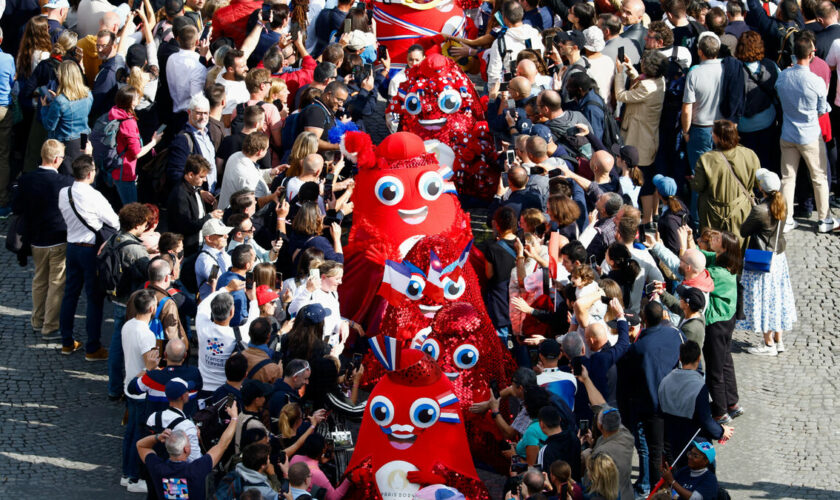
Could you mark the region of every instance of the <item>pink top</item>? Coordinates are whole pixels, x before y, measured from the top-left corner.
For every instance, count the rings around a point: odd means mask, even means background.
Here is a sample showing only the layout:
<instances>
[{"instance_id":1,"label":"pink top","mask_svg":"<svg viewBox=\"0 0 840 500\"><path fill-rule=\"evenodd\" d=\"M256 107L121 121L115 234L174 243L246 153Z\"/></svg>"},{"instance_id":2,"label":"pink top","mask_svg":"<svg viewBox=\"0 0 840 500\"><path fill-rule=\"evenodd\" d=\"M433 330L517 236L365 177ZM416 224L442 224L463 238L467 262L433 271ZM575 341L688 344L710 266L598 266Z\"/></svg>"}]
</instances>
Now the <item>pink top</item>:
<instances>
[{"instance_id":1,"label":"pink top","mask_svg":"<svg viewBox=\"0 0 840 500\"><path fill-rule=\"evenodd\" d=\"M136 172L137 156L142 148L142 143L136 118L129 112L115 106L109 112L109 120L124 120L120 125L116 138L116 151L123 159L123 168L112 171L112 177L114 180L133 181L137 178ZM122 170L122 178L119 177Z\"/></svg>"},{"instance_id":2,"label":"pink top","mask_svg":"<svg viewBox=\"0 0 840 500\"><path fill-rule=\"evenodd\" d=\"M326 476L320 469L317 461L302 455L296 455L291 458L290 465L300 462L306 463L309 468L312 478L312 485L326 489L326 500L339 500L343 498L350 486L350 482L346 479L342 482L338 488L333 488Z\"/></svg>"}]
</instances>

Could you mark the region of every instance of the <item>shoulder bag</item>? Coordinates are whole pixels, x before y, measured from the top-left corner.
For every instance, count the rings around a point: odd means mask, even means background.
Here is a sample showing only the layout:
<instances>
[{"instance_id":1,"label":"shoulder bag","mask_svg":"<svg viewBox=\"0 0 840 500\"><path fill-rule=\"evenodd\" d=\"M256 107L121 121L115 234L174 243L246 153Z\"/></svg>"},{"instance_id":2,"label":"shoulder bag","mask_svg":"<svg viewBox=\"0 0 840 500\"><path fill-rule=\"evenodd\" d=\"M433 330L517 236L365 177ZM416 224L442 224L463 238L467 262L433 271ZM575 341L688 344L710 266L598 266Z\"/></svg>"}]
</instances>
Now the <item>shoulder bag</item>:
<instances>
[{"instance_id":1,"label":"shoulder bag","mask_svg":"<svg viewBox=\"0 0 840 500\"><path fill-rule=\"evenodd\" d=\"M79 213L76 209L72 194L72 185L68 187L68 198L69 204L73 212L80 222L89 230L95 234L95 241L94 245L97 250L112 236L117 233L116 229L103 222L102 227L98 230L94 229Z\"/></svg>"},{"instance_id":2,"label":"shoulder bag","mask_svg":"<svg viewBox=\"0 0 840 500\"><path fill-rule=\"evenodd\" d=\"M743 267L744 271L751 271L755 272L766 273L770 271L778 242L779 236L782 231L781 225L782 221L779 219L776 229L776 237L773 245L772 250L747 249L744 256Z\"/></svg>"}]
</instances>

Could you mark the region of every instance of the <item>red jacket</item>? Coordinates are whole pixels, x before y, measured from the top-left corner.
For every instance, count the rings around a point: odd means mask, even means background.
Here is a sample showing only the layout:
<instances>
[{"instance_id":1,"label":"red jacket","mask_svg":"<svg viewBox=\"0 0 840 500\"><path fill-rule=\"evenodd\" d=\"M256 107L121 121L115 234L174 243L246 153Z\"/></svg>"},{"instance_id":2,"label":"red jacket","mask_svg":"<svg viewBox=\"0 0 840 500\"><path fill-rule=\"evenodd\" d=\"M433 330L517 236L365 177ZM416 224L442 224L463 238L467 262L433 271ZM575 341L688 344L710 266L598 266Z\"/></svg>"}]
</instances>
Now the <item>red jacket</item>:
<instances>
[{"instance_id":1,"label":"red jacket","mask_svg":"<svg viewBox=\"0 0 840 500\"><path fill-rule=\"evenodd\" d=\"M247 35L247 24L249 15L262 7L263 1L258 1L232 0L230 4L217 10L214 14L212 20L213 31L212 36L212 40L222 37L229 37L233 39L236 47L241 47Z\"/></svg>"},{"instance_id":2,"label":"red jacket","mask_svg":"<svg viewBox=\"0 0 840 500\"><path fill-rule=\"evenodd\" d=\"M287 105L287 109L292 109L296 94L300 88L311 83L314 78L314 70L318 64L309 54L302 59L300 69L293 71L276 75L276 77L286 82L289 93Z\"/></svg>"},{"instance_id":3,"label":"red jacket","mask_svg":"<svg viewBox=\"0 0 840 500\"><path fill-rule=\"evenodd\" d=\"M137 156L142 148L142 142L136 118L129 112L115 106L109 112L109 120L119 119L124 120L120 125L116 138L116 151L123 159L123 165L122 169L115 169L112 173L113 180L134 181L137 177L136 172Z\"/></svg>"}]
</instances>

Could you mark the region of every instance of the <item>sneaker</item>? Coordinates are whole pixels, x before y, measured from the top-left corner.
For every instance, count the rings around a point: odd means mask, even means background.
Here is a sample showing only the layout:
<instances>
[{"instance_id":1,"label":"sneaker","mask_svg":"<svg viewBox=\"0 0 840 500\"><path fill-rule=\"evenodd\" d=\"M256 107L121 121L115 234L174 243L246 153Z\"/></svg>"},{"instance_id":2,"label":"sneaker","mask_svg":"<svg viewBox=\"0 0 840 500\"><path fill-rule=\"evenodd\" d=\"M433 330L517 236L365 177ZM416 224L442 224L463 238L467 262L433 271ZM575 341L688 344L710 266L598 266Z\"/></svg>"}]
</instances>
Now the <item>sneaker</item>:
<instances>
[{"instance_id":1,"label":"sneaker","mask_svg":"<svg viewBox=\"0 0 840 500\"><path fill-rule=\"evenodd\" d=\"M747 351L748 353L756 355L769 356L776 356L778 352L776 345L772 345L762 344L761 346L757 346L748 348Z\"/></svg>"},{"instance_id":2,"label":"sneaker","mask_svg":"<svg viewBox=\"0 0 840 500\"><path fill-rule=\"evenodd\" d=\"M85 358L86 361L104 361L108 359L108 350L101 346L98 350L92 353L86 353Z\"/></svg>"},{"instance_id":3,"label":"sneaker","mask_svg":"<svg viewBox=\"0 0 840 500\"><path fill-rule=\"evenodd\" d=\"M733 419L737 418L745 413L745 411L740 405L736 404L728 409L728 415Z\"/></svg>"},{"instance_id":4,"label":"sneaker","mask_svg":"<svg viewBox=\"0 0 840 500\"><path fill-rule=\"evenodd\" d=\"M64 355L69 355L78 350L82 348L82 343L78 341L74 341L74 342L73 346L63 346L61 350L61 354Z\"/></svg>"},{"instance_id":5,"label":"sneaker","mask_svg":"<svg viewBox=\"0 0 840 500\"><path fill-rule=\"evenodd\" d=\"M715 420L718 424L723 425L724 425L728 424L732 422L732 417L727 413L715 419Z\"/></svg>"},{"instance_id":6,"label":"sneaker","mask_svg":"<svg viewBox=\"0 0 840 500\"><path fill-rule=\"evenodd\" d=\"M122 476L120 480L120 486L125 487L127 487L128 486L130 481L128 477L126 476Z\"/></svg>"},{"instance_id":7,"label":"sneaker","mask_svg":"<svg viewBox=\"0 0 840 500\"><path fill-rule=\"evenodd\" d=\"M55 340L61 338L61 334L59 330L54 330L56 331L41 333L41 338L45 340Z\"/></svg>"},{"instance_id":8,"label":"sneaker","mask_svg":"<svg viewBox=\"0 0 840 500\"><path fill-rule=\"evenodd\" d=\"M780 339L780 341L776 342L776 350L779 354L785 351L785 348L783 343Z\"/></svg>"},{"instance_id":9,"label":"sneaker","mask_svg":"<svg viewBox=\"0 0 840 500\"><path fill-rule=\"evenodd\" d=\"M136 481L129 481L127 487L127 491L130 493L148 493L147 485L145 481L134 480Z\"/></svg>"},{"instance_id":10,"label":"sneaker","mask_svg":"<svg viewBox=\"0 0 840 500\"><path fill-rule=\"evenodd\" d=\"M799 226L798 222L792 219L787 221L786 222L783 231L785 234L795 229Z\"/></svg>"},{"instance_id":11,"label":"sneaker","mask_svg":"<svg viewBox=\"0 0 840 500\"><path fill-rule=\"evenodd\" d=\"M830 217L830 218L820 221L818 228L818 232L825 233L833 231L840 228L840 219Z\"/></svg>"}]
</instances>

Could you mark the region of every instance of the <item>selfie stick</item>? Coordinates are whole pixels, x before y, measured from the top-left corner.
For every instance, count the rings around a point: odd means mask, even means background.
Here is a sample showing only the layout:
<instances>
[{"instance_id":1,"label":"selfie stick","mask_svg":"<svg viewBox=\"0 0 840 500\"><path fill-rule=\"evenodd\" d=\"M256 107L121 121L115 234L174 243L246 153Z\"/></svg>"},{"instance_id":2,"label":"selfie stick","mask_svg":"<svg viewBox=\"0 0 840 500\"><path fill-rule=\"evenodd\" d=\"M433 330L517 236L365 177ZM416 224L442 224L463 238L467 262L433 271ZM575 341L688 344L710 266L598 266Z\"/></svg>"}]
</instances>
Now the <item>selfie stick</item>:
<instances>
[{"instance_id":1,"label":"selfie stick","mask_svg":"<svg viewBox=\"0 0 840 500\"><path fill-rule=\"evenodd\" d=\"M701 430L699 427L698 429L692 437L688 442L684 448L674 461L673 463L676 463L680 460L681 456L685 453ZM660 480L656 484L654 488L652 488L646 500L650 500L658 489L664 484L664 478L660 478ZM673 464L672 464L669 470L673 468Z\"/></svg>"}]
</instances>

